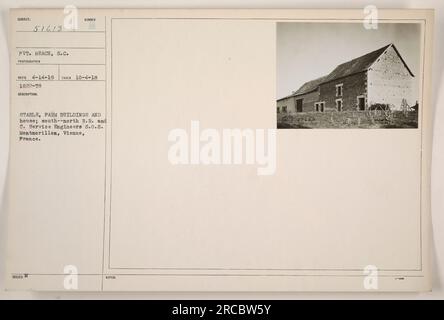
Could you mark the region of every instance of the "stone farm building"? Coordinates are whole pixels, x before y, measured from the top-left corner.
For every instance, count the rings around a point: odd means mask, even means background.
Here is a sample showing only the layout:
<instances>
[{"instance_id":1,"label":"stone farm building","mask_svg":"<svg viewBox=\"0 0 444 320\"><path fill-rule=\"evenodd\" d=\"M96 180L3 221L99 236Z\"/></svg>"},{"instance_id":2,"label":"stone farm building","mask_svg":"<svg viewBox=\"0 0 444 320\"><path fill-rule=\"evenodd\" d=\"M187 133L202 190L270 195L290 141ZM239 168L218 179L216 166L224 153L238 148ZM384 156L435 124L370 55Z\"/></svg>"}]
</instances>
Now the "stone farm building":
<instances>
[{"instance_id":1,"label":"stone farm building","mask_svg":"<svg viewBox=\"0 0 444 320\"><path fill-rule=\"evenodd\" d=\"M352 60L339 65L328 75L305 83L299 89L288 96L277 100L277 113L344 111L359 110L363 111L373 107L389 106L391 110L404 110L415 103L412 99L412 84L414 76L393 43L384 47Z\"/></svg>"}]
</instances>

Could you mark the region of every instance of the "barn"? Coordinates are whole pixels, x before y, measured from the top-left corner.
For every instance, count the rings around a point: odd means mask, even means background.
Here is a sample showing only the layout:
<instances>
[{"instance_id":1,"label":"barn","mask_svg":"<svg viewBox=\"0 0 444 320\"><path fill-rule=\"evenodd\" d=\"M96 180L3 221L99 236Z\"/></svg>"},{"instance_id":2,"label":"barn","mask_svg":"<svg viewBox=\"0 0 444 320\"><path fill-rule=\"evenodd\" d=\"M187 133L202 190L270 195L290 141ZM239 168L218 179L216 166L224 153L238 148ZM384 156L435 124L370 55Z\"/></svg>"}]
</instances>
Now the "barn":
<instances>
[{"instance_id":1,"label":"barn","mask_svg":"<svg viewBox=\"0 0 444 320\"><path fill-rule=\"evenodd\" d=\"M277 100L277 113L285 113L343 111L363 111L375 108L390 108L390 110L403 110L410 109L415 103L412 96L412 86L414 75L393 43L379 49L339 65L327 75L305 83L297 90L287 96Z\"/></svg>"}]
</instances>

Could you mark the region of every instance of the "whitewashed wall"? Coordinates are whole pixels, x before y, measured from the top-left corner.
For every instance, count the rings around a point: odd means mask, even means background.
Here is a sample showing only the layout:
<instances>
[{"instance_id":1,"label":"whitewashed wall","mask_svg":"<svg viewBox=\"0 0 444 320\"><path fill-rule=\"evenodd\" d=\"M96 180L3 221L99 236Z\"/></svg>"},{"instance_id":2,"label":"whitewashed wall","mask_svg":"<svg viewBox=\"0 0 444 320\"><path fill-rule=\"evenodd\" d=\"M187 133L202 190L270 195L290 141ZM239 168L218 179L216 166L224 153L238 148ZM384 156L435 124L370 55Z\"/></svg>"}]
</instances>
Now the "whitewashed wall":
<instances>
[{"instance_id":1,"label":"whitewashed wall","mask_svg":"<svg viewBox=\"0 0 444 320\"><path fill-rule=\"evenodd\" d=\"M412 106L416 103L416 99L412 95L413 78L392 46L391 45L371 67L368 72L368 105L370 106L375 103L388 104L395 110L400 110L401 108L402 99L406 99L408 104Z\"/></svg>"}]
</instances>

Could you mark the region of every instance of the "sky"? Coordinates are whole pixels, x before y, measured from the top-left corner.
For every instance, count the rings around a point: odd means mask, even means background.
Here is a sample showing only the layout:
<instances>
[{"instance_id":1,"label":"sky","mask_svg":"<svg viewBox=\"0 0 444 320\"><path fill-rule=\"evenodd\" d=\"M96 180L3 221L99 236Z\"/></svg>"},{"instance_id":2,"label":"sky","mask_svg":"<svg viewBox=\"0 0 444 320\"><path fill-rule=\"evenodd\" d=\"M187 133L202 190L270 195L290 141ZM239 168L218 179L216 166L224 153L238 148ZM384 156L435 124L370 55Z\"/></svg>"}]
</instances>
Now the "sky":
<instances>
[{"instance_id":1,"label":"sky","mask_svg":"<svg viewBox=\"0 0 444 320\"><path fill-rule=\"evenodd\" d=\"M316 23L278 22L277 27L277 99L281 98L290 94L306 82L328 74L338 65L380 48L393 42L403 58L415 76L415 83L413 96L418 96L418 89L420 66L421 36L421 25L417 23L379 23L378 29L367 30L362 23Z\"/></svg>"}]
</instances>

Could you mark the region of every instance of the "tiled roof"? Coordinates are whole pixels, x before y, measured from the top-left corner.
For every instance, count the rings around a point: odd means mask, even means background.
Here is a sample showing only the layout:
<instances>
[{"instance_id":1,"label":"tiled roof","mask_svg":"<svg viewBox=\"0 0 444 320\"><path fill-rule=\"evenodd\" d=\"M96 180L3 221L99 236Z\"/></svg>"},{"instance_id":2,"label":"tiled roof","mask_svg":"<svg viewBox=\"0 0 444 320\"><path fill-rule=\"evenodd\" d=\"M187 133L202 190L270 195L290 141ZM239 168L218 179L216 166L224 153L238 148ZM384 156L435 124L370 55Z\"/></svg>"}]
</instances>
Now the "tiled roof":
<instances>
[{"instance_id":1,"label":"tiled roof","mask_svg":"<svg viewBox=\"0 0 444 320\"><path fill-rule=\"evenodd\" d=\"M296 91L295 91L291 94L282 98L278 99L278 101L292 97L303 94L311 92L317 89L321 83L323 83L326 76L324 76L314 80L306 82Z\"/></svg>"},{"instance_id":2,"label":"tiled roof","mask_svg":"<svg viewBox=\"0 0 444 320\"><path fill-rule=\"evenodd\" d=\"M324 76L308 82L307 82L300 87L297 91L292 94L294 95L298 95L310 92L316 90L320 84L324 82L327 77L328 76Z\"/></svg>"},{"instance_id":3,"label":"tiled roof","mask_svg":"<svg viewBox=\"0 0 444 320\"><path fill-rule=\"evenodd\" d=\"M353 74L367 70L381 55L390 45L386 45L386 46L354 59L339 65L326 77L324 82L327 82Z\"/></svg>"},{"instance_id":4,"label":"tiled roof","mask_svg":"<svg viewBox=\"0 0 444 320\"><path fill-rule=\"evenodd\" d=\"M371 52L359 57L339 65L331 72L327 75L305 83L296 91L290 95L280 99L278 101L283 99L300 95L311 92L317 89L320 84L361 72L366 71L386 50L388 48L392 46L411 75L413 76L413 74L401 56L399 52L393 44L389 44L377 50Z\"/></svg>"}]
</instances>

